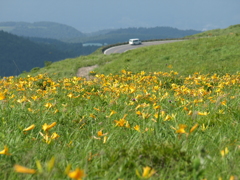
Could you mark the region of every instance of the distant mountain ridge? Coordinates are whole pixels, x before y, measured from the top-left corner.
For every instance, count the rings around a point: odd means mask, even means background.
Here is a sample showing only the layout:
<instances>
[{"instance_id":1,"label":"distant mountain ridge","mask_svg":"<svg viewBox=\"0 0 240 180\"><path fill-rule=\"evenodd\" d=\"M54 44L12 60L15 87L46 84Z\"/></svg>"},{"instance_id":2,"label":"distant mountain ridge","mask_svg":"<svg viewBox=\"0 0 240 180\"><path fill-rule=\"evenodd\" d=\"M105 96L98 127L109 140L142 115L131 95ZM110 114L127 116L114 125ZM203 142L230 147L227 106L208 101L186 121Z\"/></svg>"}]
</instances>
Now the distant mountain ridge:
<instances>
[{"instance_id":1,"label":"distant mountain ridge","mask_svg":"<svg viewBox=\"0 0 240 180\"><path fill-rule=\"evenodd\" d=\"M50 38L55 39L64 39L69 38L84 37L85 35L76 29L70 26L52 22L36 22L32 23L20 22L4 22L0 23L0 30L6 31L19 36L32 37Z\"/></svg>"},{"instance_id":2,"label":"distant mountain ridge","mask_svg":"<svg viewBox=\"0 0 240 180\"><path fill-rule=\"evenodd\" d=\"M197 34L202 32L203 31L191 30L180 30L176 28L168 27L161 27L145 28L141 27L139 28L123 28L110 31L100 36L94 36L85 38L83 37L84 42L89 42L87 43L95 42L111 44L125 42L132 38L139 38L142 40L166 39L181 38L182 38L186 36ZM72 42L77 42L79 38L75 38Z\"/></svg>"},{"instance_id":3,"label":"distant mountain ridge","mask_svg":"<svg viewBox=\"0 0 240 180\"><path fill-rule=\"evenodd\" d=\"M113 29L101 30L96 32L90 33L83 33L72 27L67 25L51 22L37 22L33 23L19 22L2 22L0 25L0 30L6 31L19 36L32 37L46 38L57 39L65 42L78 43L92 43L111 44L120 43L128 41L128 39L133 38L140 38L141 40L162 39L180 38L191 35L200 33L203 31L191 30L180 30L176 28L168 27L159 27L145 28L141 27L137 28L129 28Z\"/></svg>"}]
</instances>

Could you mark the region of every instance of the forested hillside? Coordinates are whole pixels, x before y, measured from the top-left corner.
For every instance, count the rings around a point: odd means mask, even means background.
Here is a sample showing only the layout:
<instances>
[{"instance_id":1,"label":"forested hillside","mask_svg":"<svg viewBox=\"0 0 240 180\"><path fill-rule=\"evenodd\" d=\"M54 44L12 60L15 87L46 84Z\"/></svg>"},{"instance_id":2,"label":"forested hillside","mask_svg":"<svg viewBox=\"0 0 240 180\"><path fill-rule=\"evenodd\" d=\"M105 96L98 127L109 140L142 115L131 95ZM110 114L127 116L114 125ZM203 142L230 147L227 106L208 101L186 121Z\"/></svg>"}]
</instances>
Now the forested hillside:
<instances>
[{"instance_id":1,"label":"forested hillside","mask_svg":"<svg viewBox=\"0 0 240 180\"><path fill-rule=\"evenodd\" d=\"M76 57L82 54L86 55L91 53L99 47L95 46L83 47L81 43L77 44L70 44L64 43L60 41L48 39L38 39L38 43L31 41L28 39L21 37L2 31L0 31L0 60L1 64L0 69L0 76L8 76L17 75L25 71L29 71L33 68L38 67L42 67L56 61L62 60L67 58ZM34 40L37 41L37 39Z\"/></svg>"},{"instance_id":2,"label":"forested hillside","mask_svg":"<svg viewBox=\"0 0 240 180\"><path fill-rule=\"evenodd\" d=\"M176 28L168 27L160 27L142 28L144 27L136 28L134 27L130 28L101 30L96 32L88 33L83 33L70 26L52 22L37 22L33 23L17 22L5 22L0 24L0 29L20 36L29 37L35 37L57 39L65 42L78 43L90 43L113 44L127 42L131 38L139 38L142 40L163 39L180 38L202 32L203 31L189 30L180 30Z\"/></svg>"},{"instance_id":3,"label":"forested hillside","mask_svg":"<svg viewBox=\"0 0 240 180\"><path fill-rule=\"evenodd\" d=\"M80 37L84 37L85 35L73 27L61 24L52 22L36 22L32 23L20 22L4 22L0 23L0 29L11 33L19 36L34 37L48 38L59 39L73 38Z\"/></svg>"},{"instance_id":4,"label":"forested hillside","mask_svg":"<svg viewBox=\"0 0 240 180\"><path fill-rule=\"evenodd\" d=\"M203 31L189 30L180 30L176 28L168 27L154 27L152 28L130 28L120 29L109 31L104 34L95 36L91 36L79 38L75 38L70 40L72 42L77 42L82 41L80 42L94 43L94 42L111 44L118 43L126 42L127 41L131 38L139 38L142 40L163 39L181 38L185 36L196 34L201 32Z\"/></svg>"}]
</instances>

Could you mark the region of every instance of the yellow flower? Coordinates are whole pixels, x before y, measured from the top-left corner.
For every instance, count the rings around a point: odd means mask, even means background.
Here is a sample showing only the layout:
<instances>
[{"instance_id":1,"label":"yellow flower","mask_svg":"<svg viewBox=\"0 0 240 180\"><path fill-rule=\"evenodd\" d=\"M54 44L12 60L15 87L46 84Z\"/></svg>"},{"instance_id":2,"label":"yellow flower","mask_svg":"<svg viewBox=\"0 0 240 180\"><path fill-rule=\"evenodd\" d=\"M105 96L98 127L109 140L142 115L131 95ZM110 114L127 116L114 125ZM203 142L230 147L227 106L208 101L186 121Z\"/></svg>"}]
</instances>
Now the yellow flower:
<instances>
[{"instance_id":1,"label":"yellow flower","mask_svg":"<svg viewBox=\"0 0 240 180\"><path fill-rule=\"evenodd\" d=\"M80 180L85 176L84 171L78 168L75 168L77 169L68 173L68 176L73 179Z\"/></svg>"},{"instance_id":2,"label":"yellow flower","mask_svg":"<svg viewBox=\"0 0 240 180\"><path fill-rule=\"evenodd\" d=\"M51 135L51 139L58 139L56 138L61 137L55 132Z\"/></svg>"},{"instance_id":3,"label":"yellow flower","mask_svg":"<svg viewBox=\"0 0 240 180\"><path fill-rule=\"evenodd\" d=\"M67 95L69 98L73 98L74 94L72 93L70 93Z\"/></svg>"},{"instance_id":4,"label":"yellow flower","mask_svg":"<svg viewBox=\"0 0 240 180\"><path fill-rule=\"evenodd\" d=\"M141 126L137 125L133 128L137 131L140 132L140 127Z\"/></svg>"},{"instance_id":5,"label":"yellow flower","mask_svg":"<svg viewBox=\"0 0 240 180\"><path fill-rule=\"evenodd\" d=\"M153 169L147 166L143 168L143 172L141 176L139 172L138 171L137 169L136 172L136 173L139 178L149 178L154 174L157 172Z\"/></svg>"},{"instance_id":6,"label":"yellow flower","mask_svg":"<svg viewBox=\"0 0 240 180\"><path fill-rule=\"evenodd\" d=\"M196 124L190 129L190 133L191 133L200 125Z\"/></svg>"},{"instance_id":7,"label":"yellow flower","mask_svg":"<svg viewBox=\"0 0 240 180\"><path fill-rule=\"evenodd\" d=\"M35 125L33 124L23 130L24 132L27 131L31 130L35 128Z\"/></svg>"},{"instance_id":8,"label":"yellow flower","mask_svg":"<svg viewBox=\"0 0 240 180\"><path fill-rule=\"evenodd\" d=\"M34 96L30 97L35 101L36 101L38 97L36 95Z\"/></svg>"},{"instance_id":9,"label":"yellow flower","mask_svg":"<svg viewBox=\"0 0 240 180\"><path fill-rule=\"evenodd\" d=\"M178 131L177 129L176 132L177 133L181 134L186 133L185 128L188 126L184 124L180 124L179 127Z\"/></svg>"},{"instance_id":10,"label":"yellow flower","mask_svg":"<svg viewBox=\"0 0 240 180\"><path fill-rule=\"evenodd\" d=\"M141 111L137 111L136 114L138 115L142 115Z\"/></svg>"},{"instance_id":11,"label":"yellow flower","mask_svg":"<svg viewBox=\"0 0 240 180\"><path fill-rule=\"evenodd\" d=\"M30 169L23 166L21 166L17 164L15 165L14 166L14 170L19 173L34 174L37 172L35 169Z\"/></svg>"},{"instance_id":12,"label":"yellow flower","mask_svg":"<svg viewBox=\"0 0 240 180\"><path fill-rule=\"evenodd\" d=\"M229 151L227 147L225 149L220 151L220 152L222 156L223 157L229 153Z\"/></svg>"},{"instance_id":13,"label":"yellow flower","mask_svg":"<svg viewBox=\"0 0 240 180\"><path fill-rule=\"evenodd\" d=\"M4 100L5 99L5 95L2 93L0 93L0 100Z\"/></svg>"},{"instance_id":14,"label":"yellow flower","mask_svg":"<svg viewBox=\"0 0 240 180\"><path fill-rule=\"evenodd\" d=\"M49 130L56 125L56 122L53 122L53 123L49 125L46 123L42 126L42 128L44 131L48 131Z\"/></svg>"},{"instance_id":15,"label":"yellow flower","mask_svg":"<svg viewBox=\"0 0 240 180\"><path fill-rule=\"evenodd\" d=\"M186 111L190 111L189 110L185 105L183 109Z\"/></svg>"},{"instance_id":16,"label":"yellow flower","mask_svg":"<svg viewBox=\"0 0 240 180\"><path fill-rule=\"evenodd\" d=\"M123 69L121 72L123 74L127 74L127 71Z\"/></svg>"},{"instance_id":17,"label":"yellow flower","mask_svg":"<svg viewBox=\"0 0 240 180\"><path fill-rule=\"evenodd\" d=\"M53 104L51 103L47 103L44 105L46 108L50 108L53 107Z\"/></svg>"},{"instance_id":18,"label":"yellow flower","mask_svg":"<svg viewBox=\"0 0 240 180\"><path fill-rule=\"evenodd\" d=\"M226 100L225 100L220 103L225 106L226 106Z\"/></svg>"},{"instance_id":19,"label":"yellow flower","mask_svg":"<svg viewBox=\"0 0 240 180\"><path fill-rule=\"evenodd\" d=\"M44 135L43 133L39 132L39 133L43 138L47 144L50 144L51 140L51 138L50 140L48 134L46 134Z\"/></svg>"},{"instance_id":20,"label":"yellow flower","mask_svg":"<svg viewBox=\"0 0 240 180\"><path fill-rule=\"evenodd\" d=\"M188 113L188 115L192 115L194 113L190 110Z\"/></svg>"},{"instance_id":21,"label":"yellow flower","mask_svg":"<svg viewBox=\"0 0 240 180\"><path fill-rule=\"evenodd\" d=\"M108 137L106 136L104 136L103 141L103 143L106 143Z\"/></svg>"},{"instance_id":22,"label":"yellow flower","mask_svg":"<svg viewBox=\"0 0 240 180\"><path fill-rule=\"evenodd\" d=\"M199 115L205 116L209 114L210 113L204 112L198 112L198 116Z\"/></svg>"},{"instance_id":23,"label":"yellow flower","mask_svg":"<svg viewBox=\"0 0 240 180\"><path fill-rule=\"evenodd\" d=\"M128 128L130 128L130 125L128 121L126 121L125 127Z\"/></svg>"},{"instance_id":24,"label":"yellow flower","mask_svg":"<svg viewBox=\"0 0 240 180\"><path fill-rule=\"evenodd\" d=\"M124 119L120 119L119 121L115 120L114 122L116 123L116 127L117 126L123 127L126 123L127 121Z\"/></svg>"},{"instance_id":25,"label":"yellow flower","mask_svg":"<svg viewBox=\"0 0 240 180\"><path fill-rule=\"evenodd\" d=\"M12 154L8 153L8 147L6 146L4 146L4 148L1 152L0 150L0 154L5 155L10 155Z\"/></svg>"},{"instance_id":26,"label":"yellow flower","mask_svg":"<svg viewBox=\"0 0 240 180\"><path fill-rule=\"evenodd\" d=\"M111 111L111 112L109 116L106 117L111 117L112 115L118 113L116 111L112 110Z\"/></svg>"},{"instance_id":27,"label":"yellow flower","mask_svg":"<svg viewBox=\"0 0 240 180\"><path fill-rule=\"evenodd\" d=\"M167 115L164 120L165 121L171 120L173 118L169 115Z\"/></svg>"},{"instance_id":28,"label":"yellow flower","mask_svg":"<svg viewBox=\"0 0 240 180\"><path fill-rule=\"evenodd\" d=\"M97 111L101 111L100 110L99 108L95 108L95 107L93 108Z\"/></svg>"},{"instance_id":29,"label":"yellow flower","mask_svg":"<svg viewBox=\"0 0 240 180\"><path fill-rule=\"evenodd\" d=\"M104 136L108 134L108 133L103 134L102 131L103 130L101 130L97 132L98 136Z\"/></svg>"},{"instance_id":30,"label":"yellow flower","mask_svg":"<svg viewBox=\"0 0 240 180\"><path fill-rule=\"evenodd\" d=\"M97 117L93 114L90 114L89 116L95 119Z\"/></svg>"}]
</instances>

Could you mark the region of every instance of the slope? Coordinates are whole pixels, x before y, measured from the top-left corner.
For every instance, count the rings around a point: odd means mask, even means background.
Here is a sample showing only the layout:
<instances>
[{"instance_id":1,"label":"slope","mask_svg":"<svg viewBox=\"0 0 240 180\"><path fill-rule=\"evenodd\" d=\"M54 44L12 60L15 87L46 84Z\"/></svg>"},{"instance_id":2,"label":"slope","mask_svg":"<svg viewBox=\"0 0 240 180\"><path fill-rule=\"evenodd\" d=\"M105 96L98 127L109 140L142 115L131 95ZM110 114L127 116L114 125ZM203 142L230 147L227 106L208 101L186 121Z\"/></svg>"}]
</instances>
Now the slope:
<instances>
[{"instance_id":1,"label":"slope","mask_svg":"<svg viewBox=\"0 0 240 180\"><path fill-rule=\"evenodd\" d=\"M195 72L204 73L210 73L212 74L217 73L221 74L230 73L236 73L240 71L240 49L239 45L240 37L237 33L212 37L194 39L173 43L140 48L120 54L115 54L107 55L101 54L101 49L90 55L76 58L68 59L51 64L48 68L43 68L34 73L26 73L21 75L25 76L28 74L35 75L39 73L46 73L56 78L76 76L77 70L82 67L98 65L93 74L97 73L108 74L119 74L122 69L130 71L134 73L142 71L153 72L164 71L162 72L177 71L180 75L187 76Z\"/></svg>"},{"instance_id":2,"label":"slope","mask_svg":"<svg viewBox=\"0 0 240 180\"><path fill-rule=\"evenodd\" d=\"M23 72L21 71L28 71L32 69L34 67L43 67L45 61L57 61L69 57L69 54L65 53L64 53L53 48L34 43L28 40L6 32L0 31L0 59L1 63L0 70L0 76L8 76L17 75L21 73Z\"/></svg>"}]
</instances>

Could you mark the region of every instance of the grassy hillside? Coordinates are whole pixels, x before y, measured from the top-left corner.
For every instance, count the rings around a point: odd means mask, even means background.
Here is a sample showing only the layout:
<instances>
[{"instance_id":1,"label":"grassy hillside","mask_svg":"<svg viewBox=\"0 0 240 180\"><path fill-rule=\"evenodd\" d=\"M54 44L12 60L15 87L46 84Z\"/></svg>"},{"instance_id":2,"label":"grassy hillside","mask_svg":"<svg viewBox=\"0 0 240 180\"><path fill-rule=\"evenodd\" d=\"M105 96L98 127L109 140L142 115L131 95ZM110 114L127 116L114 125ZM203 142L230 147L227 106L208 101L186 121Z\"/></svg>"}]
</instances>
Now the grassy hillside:
<instances>
[{"instance_id":1,"label":"grassy hillside","mask_svg":"<svg viewBox=\"0 0 240 180\"><path fill-rule=\"evenodd\" d=\"M215 29L207 31L193 35L189 36L185 36L188 37L197 37L195 38L202 37L206 37L217 36L224 35L235 34L240 35L239 32L240 34L240 24L236 24L236 25L229 26L228 28L222 29Z\"/></svg>"},{"instance_id":2,"label":"grassy hillside","mask_svg":"<svg viewBox=\"0 0 240 180\"><path fill-rule=\"evenodd\" d=\"M240 159L240 105L239 40L239 36L234 33L217 37L203 38L150 47L146 47L121 54L105 55L98 53L100 49L92 55L58 62L24 77L6 77L0 80L0 179L7 180L39 180L78 179L91 180L95 179L110 180L166 179L173 180L179 179L184 180L235 180L239 179ZM97 74L94 79L89 80L79 77L73 77L79 67L87 66L99 64L97 71L105 74ZM49 74L37 74L44 72Z\"/></svg>"},{"instance_id":3,"label":"grassy hillside","mask_svg":"<svg viewBox=\"0 0 240 180\"><path fill-rule=\"evenodd\" d=\"M216 37L212 37L188 40L174 43L152 46L140 48L120 54L105 55L96 53L88 56L84 56L72 59L68 59L54 63L49 67L40 69L37 73L57 73L53 76L68 77L76 75L77 69L81 67L98 64L99 68L95 69L96 73L111 74L118 74L123 69L136 73L142 71L150 72L159 71L176 71L181 75L186 76L195 72L212 74L215 73L221 74L230 73L235 73L240 70L240 49L239 45L240 37L235 33L231 34Z\"/></svg>"}]
</instances>

